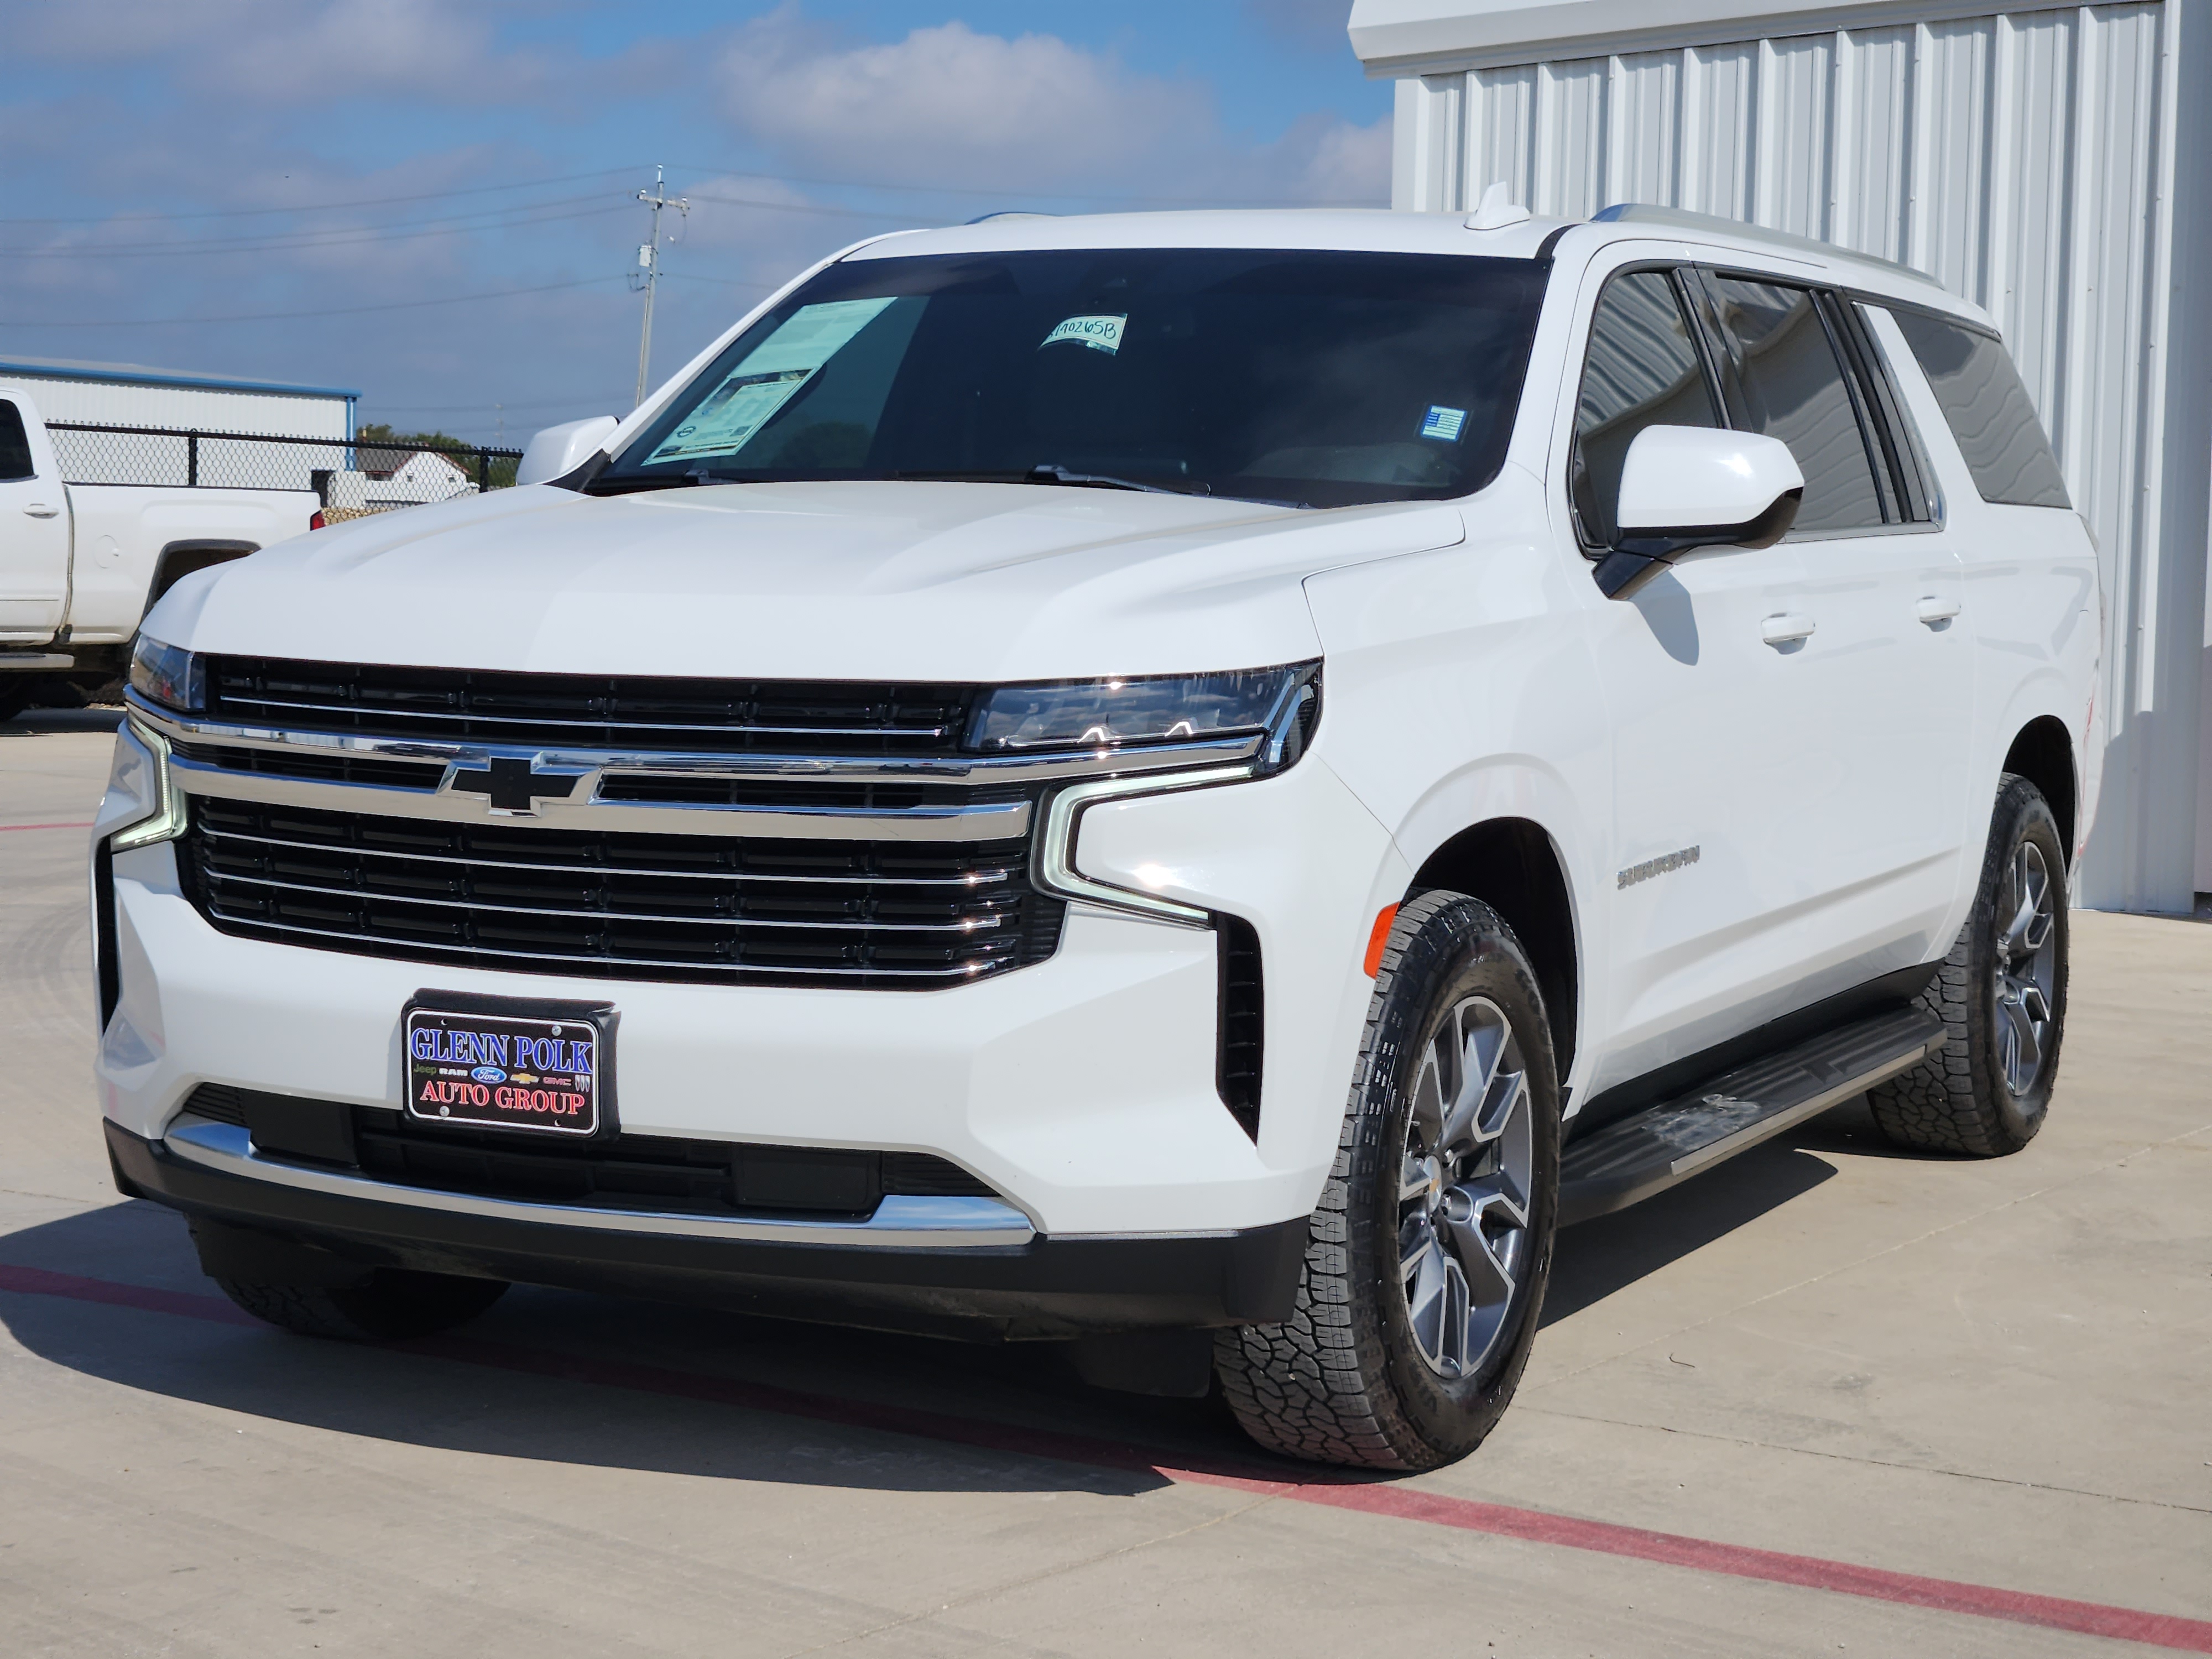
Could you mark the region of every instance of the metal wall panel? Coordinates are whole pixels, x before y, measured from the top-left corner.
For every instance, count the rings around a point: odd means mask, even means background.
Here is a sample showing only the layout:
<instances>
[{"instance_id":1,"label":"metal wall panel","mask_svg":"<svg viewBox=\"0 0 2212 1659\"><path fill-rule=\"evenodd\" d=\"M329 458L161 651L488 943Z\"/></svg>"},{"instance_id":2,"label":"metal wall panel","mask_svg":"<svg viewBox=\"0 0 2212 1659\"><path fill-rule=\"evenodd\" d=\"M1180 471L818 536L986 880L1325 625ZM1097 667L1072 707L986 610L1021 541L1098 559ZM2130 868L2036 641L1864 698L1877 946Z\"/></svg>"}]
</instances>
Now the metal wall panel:
<instances>
[{"instance_id":1,"label":"metal wall panel","mask_svg":"<svg viewBox=\"0 0 2212 1659\"><path fill-rule=\"evenodd\" d=\"M2174 59L2185 0L2130 0L2130 3L2030 9L1772 38L1686 41L1677 47L1423 76L1400 101L1401 143L1413 131L1450 165L1397 171L1396 206L1433 210L1469 206L1497 179L1537 213L1577 219L1613 200L1653 203L1744 219L1911 264L1987 308L2003 330L2054 441L2073 495L2103 547L2109 628L2100 714L2106 726L2105 809L2082 880L2087 900L2127 908L2188 908L2197 880L2199 658L2204 648L2206 456L2197 448L2205 365L2192 357L2187 386L2167 374L2179 122ZM2204 867L2212 871L2212 823L2206 823Z\"/></svg>"},{"instance_id":2,"label":"metal wall panel","mask_svg":"<svg viewBox=\"0 0 2212 1659\"><path fill-rule=\"evenodd\" d=\"M349 403L345 398L292 395L54 377L0 370L0 380L24 385L46 419L92 423L290 436L348 437Z\"/></svg>"}]
</instances>

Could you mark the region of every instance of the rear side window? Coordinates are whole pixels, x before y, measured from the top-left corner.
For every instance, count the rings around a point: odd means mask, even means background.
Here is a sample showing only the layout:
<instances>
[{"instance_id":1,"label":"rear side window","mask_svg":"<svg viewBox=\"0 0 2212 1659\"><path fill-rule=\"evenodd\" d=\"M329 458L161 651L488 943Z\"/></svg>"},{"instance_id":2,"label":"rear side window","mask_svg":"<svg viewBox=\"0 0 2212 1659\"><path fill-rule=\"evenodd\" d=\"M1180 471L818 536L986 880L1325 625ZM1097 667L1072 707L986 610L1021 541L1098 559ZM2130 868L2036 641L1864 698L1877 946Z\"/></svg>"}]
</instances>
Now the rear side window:
<instances>
[{"instance_id":1,"label":"rear side window","mask_svg":"<svg viewBox=\"0 0 2212 1659\"><path fill-rule=\"evenodd\" d=\"M0 482L25 480L35 476L24 424L17 407L10 401L0 399Z\"/></svg>"},{"instance_id":2,"label":"rear side window","mask_svg":"<svg viewBox=\"0 0 2212 1659\"><path fill-rule=\"evenodd\" d=\"M1807 480L1795 532L1811 535L1882 526L1887 521L1882 495L1859 410L1822 308L1809 289L1713 275L1706 278L1727 357L1723 370L1736 427L1785 441Z\"/></svg>"},{"instance_id":3,"label":"rear side window","mask_svg":"<svg viewBox=\"0 0 2212 1659\"><path fill-rule=\"evenodd\" d=\"M2061 471L2023 383L2000 338L1921 313L1899 310L1891 313L1929 380L1983 499L1996 503L2064 508L2071 507Z\"/></svg>"},{"instance_id":4,"label":"rear side window","mask_svg":"<svg viewBox=\"0 0 2212 1659\"><path fill-rule=\"evenodd\" d=\"M1572 499L1584 541L1594 546L1610 546L1617 538L1618 495L1626 455L1635 437L1648 427L1659 424L1714 428L1722 423L1672 279L1663 271L1646 270L1620 276L1607 284L1596 307L1577 409L1571 475Z\"/></svg>"}]
</instances>

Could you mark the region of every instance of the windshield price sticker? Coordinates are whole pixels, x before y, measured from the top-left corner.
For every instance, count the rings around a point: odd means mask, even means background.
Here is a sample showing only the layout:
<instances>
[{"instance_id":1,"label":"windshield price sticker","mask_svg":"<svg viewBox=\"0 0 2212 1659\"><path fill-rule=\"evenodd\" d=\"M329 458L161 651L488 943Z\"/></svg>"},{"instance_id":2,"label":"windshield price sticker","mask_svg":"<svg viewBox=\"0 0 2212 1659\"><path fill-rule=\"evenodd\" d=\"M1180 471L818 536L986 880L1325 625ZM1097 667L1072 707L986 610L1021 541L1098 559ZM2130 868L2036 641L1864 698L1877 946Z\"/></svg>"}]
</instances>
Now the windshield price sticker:
<instances>
[{"instance_id":1,"label":"windshield price sticker","mask_svg":"<svg viewBox=\"0 0 2212 1659\"><path fill-rule=\"evenodd\" d=\"M1054 327L1039 346L1039 349L1060 343L1076 343L1113 355L1118 354L1127 319L1126 314L1076 316L1066 319Z\"/></svg>"},{"instance_id":2,"label":"windshield price sticker","mask_svg":"<svg viewBox=\"0 0 2212 1659\"><path fill-rule=\"evenodd\" d=\"M600 1122L600 1031L591 1019L573 1017L559 1020L413 1008L407 1012L407 1112L410 1118L457 1127L510 1128L580 1135L594 1133Z\"/></svg>"},{"instance_id":3,"label":"windshield price sticker","mask_svg":"<svg viewBox=\"0 0 2212 1659\"><path fill-rule=\"evenodd\" d=\"M887 298L817 303L803 307L740 362L647 458L646 465L688 459L732 456L742 449L833 356L894 301Z\"/></svg>"}]
</instances>

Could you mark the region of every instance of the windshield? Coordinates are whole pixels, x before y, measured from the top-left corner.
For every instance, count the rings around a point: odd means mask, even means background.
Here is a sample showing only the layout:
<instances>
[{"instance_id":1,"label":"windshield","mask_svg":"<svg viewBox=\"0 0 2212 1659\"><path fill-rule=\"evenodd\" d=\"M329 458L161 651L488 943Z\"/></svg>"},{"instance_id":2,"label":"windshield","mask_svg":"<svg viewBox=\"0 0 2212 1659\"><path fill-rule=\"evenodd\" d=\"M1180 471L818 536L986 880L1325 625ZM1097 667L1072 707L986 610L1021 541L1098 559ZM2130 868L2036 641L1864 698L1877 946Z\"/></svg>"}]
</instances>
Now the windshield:
<instances>
[{"instance_id":1,"label":"windshield","mask_svg":"<svg viewBox=\"0 0 2212 1659\"><path fill-rule=\"evenodd\" d=\"M735 340L593 482L595 491L716 481L943 478L1156 489L1319 506L1464 495L1486 485L1503 462L1548 266L1530 261L1455 256L1229 250L1084 250L850 261L825 270Z\"/></svg>"}]
</instances>

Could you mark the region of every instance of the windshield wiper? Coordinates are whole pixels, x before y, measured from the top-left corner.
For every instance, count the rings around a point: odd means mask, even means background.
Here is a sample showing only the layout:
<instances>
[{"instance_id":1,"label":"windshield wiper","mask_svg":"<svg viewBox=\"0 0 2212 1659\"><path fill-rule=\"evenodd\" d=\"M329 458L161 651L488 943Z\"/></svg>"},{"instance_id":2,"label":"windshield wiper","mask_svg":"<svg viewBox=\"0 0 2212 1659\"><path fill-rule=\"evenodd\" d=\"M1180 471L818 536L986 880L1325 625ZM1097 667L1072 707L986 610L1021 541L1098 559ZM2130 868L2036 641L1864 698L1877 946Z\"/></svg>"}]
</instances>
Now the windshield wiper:
<instances>
[{"instance_id":1,"label":"windshield wiper","mask_svg":"<svg viewBox=\"0 0 2212 1659\"><path fill-rule=\"evenodd\" d=\"M1147 493L1212 495L1212 486L1200 481L1185 487L1128 479L1108 475L1076 471L1059 464L1043 463L1032 467L1021 481L1031 483L1055 483L1071 486L1117 489Z\"/></svg>"}]
</instances>

